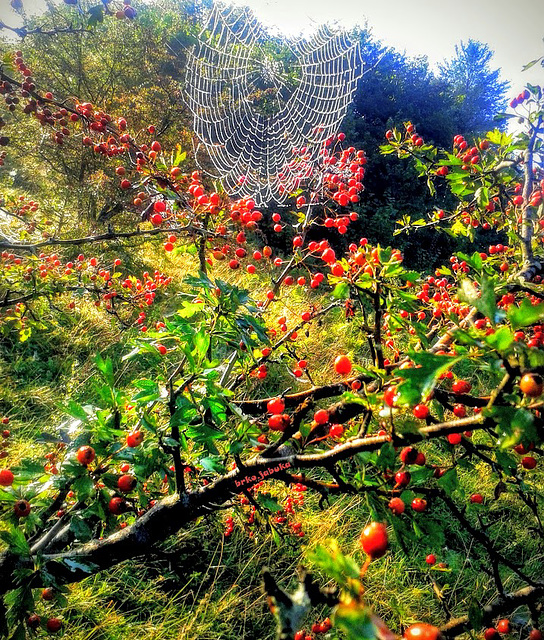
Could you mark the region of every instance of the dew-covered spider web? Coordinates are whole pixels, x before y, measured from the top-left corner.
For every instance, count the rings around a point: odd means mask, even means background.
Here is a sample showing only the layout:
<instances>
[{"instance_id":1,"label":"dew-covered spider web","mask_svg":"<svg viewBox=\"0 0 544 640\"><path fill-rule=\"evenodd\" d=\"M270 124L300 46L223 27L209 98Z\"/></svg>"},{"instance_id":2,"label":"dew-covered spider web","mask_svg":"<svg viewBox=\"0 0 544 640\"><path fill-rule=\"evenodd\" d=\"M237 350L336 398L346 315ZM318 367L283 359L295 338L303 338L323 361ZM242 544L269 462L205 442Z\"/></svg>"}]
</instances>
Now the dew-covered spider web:
<instances>
[{"instance_id":1,"label":"dew-covered spider web","mask_svg":"<svg viewBox=\"0 0 544 640\"><path fill-rule=\"evenodd\" d=\"M198 139L195 150L199 166L221 182L226 192L235 197L253 197L259 205L282 202L309 178L314 164L327 141L335 134L346 113L362 71L362 65L358 43L350 41L346 33L322 26L311 38L291 41L270 37L249 9L215 4L211 10L195 46L188 56L186 84L188 104L194 116L194 130Z\"/></svg>"}]
</instances>

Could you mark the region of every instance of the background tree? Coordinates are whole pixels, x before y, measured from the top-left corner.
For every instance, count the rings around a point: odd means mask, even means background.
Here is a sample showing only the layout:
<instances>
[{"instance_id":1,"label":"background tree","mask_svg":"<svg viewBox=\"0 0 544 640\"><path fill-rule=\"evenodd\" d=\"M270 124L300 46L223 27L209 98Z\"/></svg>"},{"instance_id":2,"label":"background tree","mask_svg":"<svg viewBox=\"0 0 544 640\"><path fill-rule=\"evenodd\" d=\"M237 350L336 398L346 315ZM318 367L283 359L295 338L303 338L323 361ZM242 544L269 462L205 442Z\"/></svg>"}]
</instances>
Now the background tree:
<instances>
[{"instance_id":1,"label":"background tree","mask_svg":"<svg viewBox=\"0 0 544 640\"><path fill-rule=\"evenodd\" d=\"M440 79L448 85L450 94L454 107L452 116L456 132L463 135L476 134L482 134L491 128L494 116L504 110L506 103L506 93L509 87L509 83L501 80L500 69L492 69L493 52L487 44L470 39L466 43L462 42L455 47L455 57L440 66ZM493 126L503 127L505 123L500 123Z\"/></svg>"}]
</instances>

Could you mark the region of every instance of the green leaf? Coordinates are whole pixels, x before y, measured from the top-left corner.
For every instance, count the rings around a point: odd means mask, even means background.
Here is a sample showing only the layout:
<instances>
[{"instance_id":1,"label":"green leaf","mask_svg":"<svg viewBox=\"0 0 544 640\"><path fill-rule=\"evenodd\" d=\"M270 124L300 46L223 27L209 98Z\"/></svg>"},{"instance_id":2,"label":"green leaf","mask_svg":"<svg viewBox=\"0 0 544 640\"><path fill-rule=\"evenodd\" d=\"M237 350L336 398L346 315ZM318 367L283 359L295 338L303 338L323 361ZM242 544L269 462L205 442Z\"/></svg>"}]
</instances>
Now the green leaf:
<instances>
[{"instance_id":1,"label":"green leaf","mask_svg":"<svg viewBox=\"0 0 544 640\"><path fill-rule=\"evenodd\" d=\"M99 23L103 22L104 18L104 9L103 5L98 5L88 9L89 16L88 21L88 26L91 27L95 26Z\"/></svg>"},{"instance_id":2,"label":"green leaf","mask_svg":"<svg viewBox=\"0 0 544 640\"><path fill-rule=\"evenodd\" d=\"M87 542L93 538L93 533L91 529L84 519L78 516L74 516L71 520L70 525L70 529L77 539L83 542Z\"/></svg>"},{"instance_id":3,"label":"green leaf","mask_svg":"<svg viewBox=\"0 0 544 640\"><path fill-rule=\"evenodd\" d=\"M335 287L331 295L336 299L347 299L349 296L349 284L346 282L339 282Z\"/></svg>"},{"instance_id":4,"label":"green leaf","mask_svg":"<svg viewBox=\"0 0 544 640\"><path fill-rule=\"evenodd\" d=\"M418 486L425 485L429 479L433 476L433 469L426 467L420 467L410 471L411 477L410 484L413 486Z\"/></svg>"},{"instance_id":5,"label":"green leaf","mask_svg":"<svg viewBox=\"0 0 544 640\"><path fill-rule=\"evenodd\" d=\"M225 473L225 467L221 460L220 456L208 456L210 457L201 458L199 462L203 469L213 472L220 473Z\"/></svg>"},{"instance_id":6,"label":"green leaf","mask_svg":"<svg viewBox=\"0 0 544 640\"><path fill-rule=\"evenodd\" d=\"M544 303L533 305L528 298L524 298L519 308L512 305L509 308L507 315L514 331L522 327L529 326L541 322L544 318Z\"/></svg>"},{"instance_id":7,"label":"green leaf","mask_svg":"<svg viewBox=\"0 0 544 640\"><path fill-rule=\"evenodd\" d=\"M468 617L471 624L474 629L480 629L484 626L483 609L482 605L478 601L474 601L470 603L468 610Z\"/></svg>"},{"instance_id":8,"label":"green leaf","mask_svg":"<svg viewBox=\"0 0 544 640\"><path fill-rule=\"evenodd\" d=\"M204 399L203 404L210 409L213 419L216 424L222 424L227 418L226 407L226 403L221 400L217 395L213 397L208 397Z\"/></svg>"},{"instance_id":9,"label":"green leaf","mask_svg":"<svg viewBox=\"0 0 544 640\"><path fill-rule=\"evenodd\" d=\"M94 496L95 489L93 481L88 475L84 475L73 482L73 488L76 494L78 500L83 501L88 500L93 494Z\"/></svg>"},{"instance_id":10,"label":"green leaf","mask_svg":"<svg viewBox=\"0 0 544 640\"><path fill-rule=\"evenodd\" d=\"M512 332L507 326L501 326L498 330L491 334L485 336L484 340L488 345L496 350L500 353L507 351L514 341L514 337Z\"/></svg>"},{"instance_id":11,"label":"green leaf","mask_svg":"<svg viewBox=\"0 0 544 640\"><path fill-rule=\"evenodd\" d=\"M0 502L15 502L19 499L18 498L17 496L4 490L5 489L0 489Z\"/></svg>"},{"instance_id":12,"label":"green leaf","mask_svg":"<svg viewBox=\"0 0 544 640\"><path fill-rule=\"evenodd\" d=\"M432 390L438 377L449 369L462 358L458 357L453 357L441 355L437 355L425 352L411 352L410 357L418 367L396 370L393 374L403 378L403 382L398 385L397 389L400 395L397 404L402 405L411 405L416 404L427 397Z\"/></svg>"},{"instance_id":13,"label":"green leaf","mask_svg":"<svg viewBox=\"0 0 544 640\"><path fill-rule=\"evenodd\" d=\"M66 413L82 422L86 422L89 417L83 406L82 406L73 400L70 400L64 410Z\"/></svg>"},{"instance_id":14,"label":"green leaf","mask_svg":"<svg viewBox=\"0 0 544 640\"><path fill-rule=\"evenodd\" d=\"M106 382L110 388L113 388L114 384L113 364L110 358L104 360L100 354L101 353L97 353L95 360L96 365L98 369L102 374Z\"/></svg>"},{"instance_id":15,"label":"green leaf","mask_svg":"<svg viewBox=\"0 0 544 640\"><path fill-rule=\"evenodd\" d=\"M479 206L482 208L486 207L489 203L489 192L487 188L482 186L475 190L475 197Z\"/></svg>"},{"instance_id":16,"label":"green leaf","mask_svg":"<svg viewBox=\"0 0 544 640\"><path fill-rule=\"evenodd\" d=\"M485 415L493 418L498 424L500 428L499 447L504 450L510 449L523 440L524 442L534 441L537 436L533 414L529 411L523 408L494 406L489 410L485 410Z\"/></svg>"},{"instance_id":17,"label":"green leaf","mask_svg":"<svg viewBox=\"0 0 544 640\"><path fill-rule=\"evenodd\" d=\"M345 604L339 604L333 615L334 627L340 629L346 633L348 640L374 640L378 637L377 630L371 619L370 610L363 606L356 606Z\"/></svg>"},{"instance_id":18,"label":"green leaf","mask_svg":"<svg viewBox=\"0 0 544 640\"><path fill-rule=\"evenodd\" d=\"M495 452L495 457L497 462L502 469L509 475L514 475L516 471L517 467L517 462L515 458L510 454L498 449Z\"/></svg>"},{"instance_id":19,"label":"green leaf","mask_svg":"<svg viewBox=\"0 0 544 640\"><path fill-rule=\"evenodd\" d=\"M160 398L160 390L158 385L155 381L143 379L135 381L134 385L138 388L142 390L131 399L134 401L143 404L154 401Z\"/></svg>"},{"instance_id":20,"label":"green leaf","mask_svg":"<svg viewBox=\"0 0 544 640\"><path fill-rule=\"evenodd\" d=\"M324 573L341 585L347 585L348 578L357 579L360 573L360 568L356 562L350 557L343 554L340 550L336 541L331 540L328 548L323 545L319 545L311 552L308 555L311 561L317 565Z\"/></svg>"},{"instance_id":21,"label":"green leaf","mask_svg":"<svg viewBox=\"0 0 544 640\"><path fill-rule=\"evenodd\" d=\"M277 512L282 511L282 506L278 503L277 499L269 494L264 493L259 493L256 499L257 503L261 505L264 508L272 512Z\"/></svg>"},{"instance_id":22,"label":"green leaf","mask_svg":"<svg viewBox=\"0 0 544 640\"><path fill-rule=\"evenodd\" d=\"M203 326L193 337L196 353L200 360L205 359L210 342L210 337L205 326Z\"/></svg>"},{"instance_id":23,"label":"green leaf","mask_svg":"<svg viewBox=\"0 0 544 640\"><path fill-rule=\"evenodd\" d=\"M173 160L172 165L176 167L180 164L185 161L187 155L185 151L182 151L182 148L180 144L176 144L176 154Z\"/></svg>"},{"instance_id":24,"label":"green leaf","mask_svg":"<svg viewBox=\"0 0 544 640\"><path fill-rule=\"evenodd\" d=\"M28 543L22 530L14 526L12 526L7 530L0 531L0 538L9 546L9 550L19 555L25 556L30 554L30 548Z\"/></svg>"},{"instance_id":25,"label":"green leaf","mask_svg":"<svg viewBox=\"0 0 544 640\"><path fill-rule=\"evenodd\" d=\"M449 469L444 475L437 480L438 486L442 488L446 494L446 495L451 496L454 491L458 489L459 483L456 469Z\"/></svg>"},{"instance_id":26,"label":"green leaf","mask_svg":"<svg viewBox=\"0 0 544 640\"><path fill-rule=\"evenodd\" d=\"M481 279L480 285L480 289L476 289L472 282L467 277L462 281L459 293L459 298L470 305L475 307L494 324L496 323L496 307L494 281L484 275Z\"/></svg>"},{"instance_id":27,"label":"green leaf","mask_svg":"<svg viewBox=\"0 0 544 640\"><path fill-rule=\"evenodd\" d=\"M380 449L378 457L376 461L376 465L383 469L393 468L396 458L396 454L395 449L390 442L385 442Z\"/></svg>"},{"instance_id":28,"label":"green leaf","mask_svg":"<svg viewBox=\"0 0 544 640\"><path fill-rule=\"evenodd\" d=\"M311 430L311 424L309 423L304 422L300 425L299 429L300 433L303 438L305 438L310 434Z\"/></svg>"}]
</instances>

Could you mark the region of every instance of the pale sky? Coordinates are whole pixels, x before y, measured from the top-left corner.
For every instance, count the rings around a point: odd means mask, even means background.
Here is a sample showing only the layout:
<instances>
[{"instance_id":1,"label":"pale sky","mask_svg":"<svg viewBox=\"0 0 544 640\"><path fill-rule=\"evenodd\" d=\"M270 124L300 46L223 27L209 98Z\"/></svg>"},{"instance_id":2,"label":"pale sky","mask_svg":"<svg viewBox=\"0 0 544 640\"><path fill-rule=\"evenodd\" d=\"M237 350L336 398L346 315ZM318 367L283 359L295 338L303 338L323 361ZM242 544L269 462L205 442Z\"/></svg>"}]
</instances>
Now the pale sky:
<instances>
[{"instance_id":1,"label":"pale sky","mask_svg":"<svg viewBox=\"0 0 544 640\"><path fill-rule=\"evenodd\" d=\"M503 78L512 82L512 95L518 94L527 82L544 85L544 68L539 65L521 74L523 64L544 55L544 0L309 0L235 0L239 4L247 4L266 25L274 25L283 32L290 35L307 34L321 22L335 22L347 27L368 23L375 37L411 56L425 55L433 65L453 56L455 43L471 38L487 43L495 53L493 68L501 68ZM0 0L0 19L10 24L18 24L17 15L9 8L9 0ZM31 12L43 8L43 0L23 0L26 10Z\"/></svg>"},{"instance_id":2,"label":"pale sky","mask_svg":"<svg viewBox=\"0 0 544 640\"><path fill-rule=\"evenodd\" d=\"M277 26L281 31L291 34L305 33L323 22L335 22L346 27L368 23L377 39L411 56L425 55L433 65L453 56L455 44L472 38L488 44L495 53L493 68L501 68L503 78L512 82L512 92L519 93L527 82L544 85L544 67L538 66L521 74L521 69L529 61L544 55L544 0L428 0L247 0L236 0L237 4L247 4L264 23Z\"/></svg>"}]
</instances>

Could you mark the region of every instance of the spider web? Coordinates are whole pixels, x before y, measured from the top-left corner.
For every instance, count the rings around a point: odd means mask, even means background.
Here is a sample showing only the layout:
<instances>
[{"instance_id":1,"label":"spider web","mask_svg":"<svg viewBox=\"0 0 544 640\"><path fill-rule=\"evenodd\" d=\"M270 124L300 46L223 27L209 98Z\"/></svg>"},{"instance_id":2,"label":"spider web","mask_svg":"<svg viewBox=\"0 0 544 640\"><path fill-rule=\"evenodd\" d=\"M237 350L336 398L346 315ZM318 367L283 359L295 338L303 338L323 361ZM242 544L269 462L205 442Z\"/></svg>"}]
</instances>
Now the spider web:
<instances>
[{"instance_id":1,"label":"spider web","mask_svg":"<svg viewBox=\"0 0 544 640\"><path fill-rule=\"evenodd\" d=\"M362 65L358 43L352 43L345 33L323 26L309 40L281 41L274 52L274 43L248 8L228 7L216 4L211 10L194 48L189 54L186 73L187 103L194 116L194 130L199 141L194 146L199 167L206 172L206 153L217 173L207 172L221 182L226 192L235 197L253 197L258 205L282 202L311 177L318 157L337 130L346 113L362 71Z\"/></svg>"}]
</instances>

